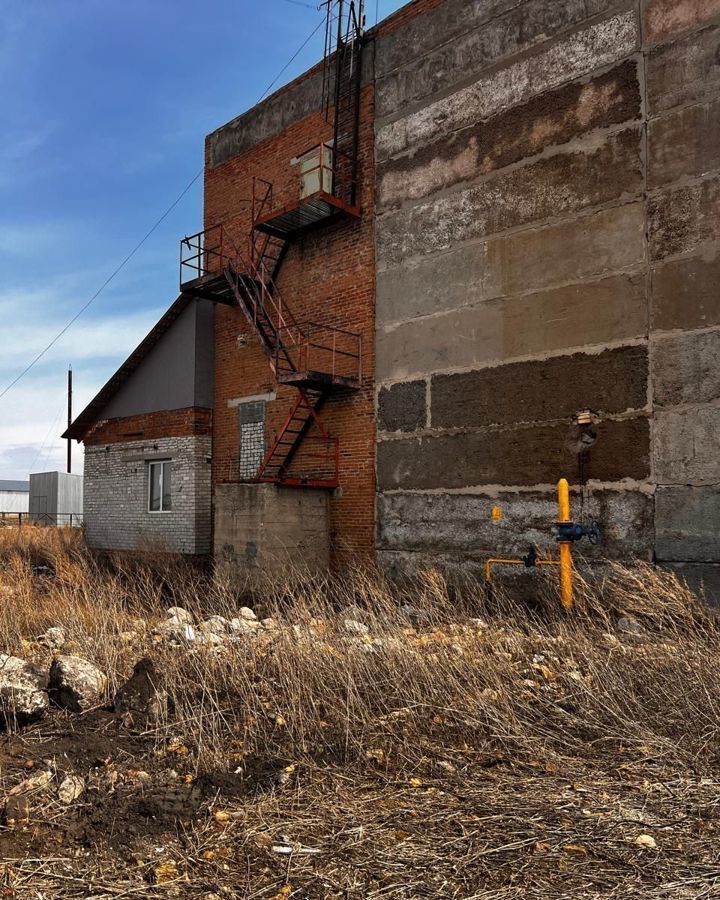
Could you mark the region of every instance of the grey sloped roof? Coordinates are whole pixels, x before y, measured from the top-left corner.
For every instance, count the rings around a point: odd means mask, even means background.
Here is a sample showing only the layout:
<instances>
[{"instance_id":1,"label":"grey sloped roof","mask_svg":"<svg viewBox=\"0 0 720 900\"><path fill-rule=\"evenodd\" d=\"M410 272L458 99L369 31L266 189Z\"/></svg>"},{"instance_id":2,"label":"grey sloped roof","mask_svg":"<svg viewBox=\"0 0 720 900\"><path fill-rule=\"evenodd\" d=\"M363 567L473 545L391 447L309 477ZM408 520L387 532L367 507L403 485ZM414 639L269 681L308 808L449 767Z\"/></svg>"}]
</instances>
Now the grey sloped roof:
<instances>
[{"instance_id":1,"label":"grey sloped roof","mask_svg":"<svg viewBox=\"0 0 720 900\"><path fill-rule=\"evenodd\" d=\"M0 491L13 492L25 492L29 494L30 486L28 481L12 480L4 480L0 479Z\"/></svg>"},{"instance_id":2,"label":"grey sloped roof","mask_svg":"<svg viewBox=\"0 0 720 900\"><path fill-rule=\"evenodd\" d=\"M189 294L180 294L174 302L147 335L80 414L75 419L62 435L64 439L73 438L79 441L98 419L110 400L140 364L193 299Z\"/></svg>"}]
</instances>

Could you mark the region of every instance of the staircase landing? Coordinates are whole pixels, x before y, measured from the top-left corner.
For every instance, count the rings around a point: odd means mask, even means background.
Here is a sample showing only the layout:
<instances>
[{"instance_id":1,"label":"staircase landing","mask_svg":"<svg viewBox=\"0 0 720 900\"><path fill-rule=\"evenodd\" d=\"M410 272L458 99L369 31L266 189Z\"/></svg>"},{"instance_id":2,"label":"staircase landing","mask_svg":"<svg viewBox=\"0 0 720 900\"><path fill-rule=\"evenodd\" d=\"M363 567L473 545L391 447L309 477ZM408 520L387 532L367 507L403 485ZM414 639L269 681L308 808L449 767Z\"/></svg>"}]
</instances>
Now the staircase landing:
<instances>
[{"instance_id":1,"label":"staircase landing","mask_svg":"<svg viewBox=\"0 0 720 900\"><path fill-rule=\"evenodd\" d=\"M254 221L254 228L259 231L279 238L288 239L298 236L337 216L349 216L357 219L360 213L358 207L349 205L337 196L321 190L313 194L277 208Z\"/></svg>"}]
</instances>

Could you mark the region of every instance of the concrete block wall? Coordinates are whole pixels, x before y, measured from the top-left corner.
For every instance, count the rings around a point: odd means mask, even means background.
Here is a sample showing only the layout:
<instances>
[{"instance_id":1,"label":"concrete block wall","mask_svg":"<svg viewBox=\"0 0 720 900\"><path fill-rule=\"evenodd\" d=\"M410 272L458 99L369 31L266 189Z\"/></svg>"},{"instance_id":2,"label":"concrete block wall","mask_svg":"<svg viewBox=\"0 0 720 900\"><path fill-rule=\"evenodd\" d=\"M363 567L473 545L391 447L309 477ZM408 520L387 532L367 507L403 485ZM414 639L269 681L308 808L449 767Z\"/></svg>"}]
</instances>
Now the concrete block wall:
<instances>
[{"instance_id":1,"label":"concrete block wall","mask_svg":"<svg viewBox=\"0 0 720 900\"><path fill-rule=\"evenodd\" d=\"M214 493L214 556L217 569L227 571L268 571L276 573L284 567L313 571L326 569L330 563L329 498L327 492L320 490L292 491L269 484L228 484L215 484Z\"/></svg>"},{"instance_id":2,"label":"concrete block wall","mask_svg":"<svg viewBox=\"0 0 720 900\"><path fill-rule=\"evenodd\" d=\"M551 547L555 481L562 475L588 486L573 504L603 522L604 546L586 552L695 566L717 564L719 457L720 259L718 248L720 201L720 0L482 0L446 0L436 4L414 4L418 13L380 30L376 40L376 253L377 549L380 562L391 571L429 562L464 564L494 551L519 552L530 541ZM586 407L595 413L595 444L582 456L573 414ZM490 521L493 504L504 509L502 523Z\"/></svg>"},{"instance_id":3,"label":"concrete block wall","mask_svg":"<svg viewBox=\"0 0 720 900\"><path fill-rule=\"evenodd\" d=\"M212 516L211 507L211 437L207 435L188 435L90 445L86 446L84 478L85 502L84 520L89 545L97 549L168 552L196 555L210 553ZM148 465L152 460L168 459L172 461L171 487L172 493L172 507L171 511L149 513L148 508Z\"/></svg>"}]
</instances>

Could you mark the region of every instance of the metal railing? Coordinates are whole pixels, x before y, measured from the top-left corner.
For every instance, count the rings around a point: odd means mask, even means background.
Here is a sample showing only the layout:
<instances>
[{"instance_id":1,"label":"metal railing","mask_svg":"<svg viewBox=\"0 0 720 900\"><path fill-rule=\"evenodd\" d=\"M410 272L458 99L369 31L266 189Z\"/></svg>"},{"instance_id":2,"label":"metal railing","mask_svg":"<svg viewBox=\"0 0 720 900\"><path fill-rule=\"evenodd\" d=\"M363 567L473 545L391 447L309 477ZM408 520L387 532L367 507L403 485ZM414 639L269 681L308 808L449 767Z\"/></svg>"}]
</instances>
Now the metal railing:
<instances>
[{"instance_id":1,"label":"metal railing","mask_svg":"<svg viewBox=\"0 0 720 900\"><path fill-rule=\"evenodd\" d=\"M72 513L59 513L55 514L30 512L0 512L0 527L23 527L29 525L34 525L46 527L82 527L84 523L84 514Z\"/></svg>"},{"instance_id":2,"label":"metal railing","mask_svg":"<svg viewBox=\"0 0 720 900\"><path fill-rule=\"evenodd\" d=\"M227 244L224 224L219 224L182 239L180 243L180 286L184 284L212 273L220 273L229 260L227 253Z\"/></svg>"},{"instance_id":3,"label":"metal railing","mask_svg":"<svg viewBox=\"0 0 720 900\"><path fill-rule=\"evenodd\" d=\"M348 380L359 386L362 379L362 336L358 333L334 326L307 321L279 328L275 365L278 376L287 375L293 373L316 372Z\"/></svg>"}]
</instances>

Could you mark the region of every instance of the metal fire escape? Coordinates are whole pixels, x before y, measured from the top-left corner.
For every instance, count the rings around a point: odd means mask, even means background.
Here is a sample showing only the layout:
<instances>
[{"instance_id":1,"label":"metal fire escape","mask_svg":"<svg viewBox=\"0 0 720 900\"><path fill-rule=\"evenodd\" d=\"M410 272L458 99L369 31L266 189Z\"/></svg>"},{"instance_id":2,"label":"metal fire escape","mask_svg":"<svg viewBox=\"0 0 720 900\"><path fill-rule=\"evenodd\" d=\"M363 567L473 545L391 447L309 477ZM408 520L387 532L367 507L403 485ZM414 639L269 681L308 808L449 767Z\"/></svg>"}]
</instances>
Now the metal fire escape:
<instances>
[{"instance_id":1,"label":"metal fire escape","mask_svg":"<svg viewBox=\"0 0 720 900\"><path fill-rule=\"evenodd\" d=\"M283 298L276 282L292 240L339 218L359 218L357 182L359 139L362 36L364 23L363 0L326 0L327 10L325 56L323 66L323 104L326 120L332 127L332 138L301 153L291 162L298 167L298 190L290 197L276 196L271 182L254 177L247 251L240 249L232 223L216 225L181 241L181 291L241 309L257 336L278 384L294 387L298 392L279 431L274 437L252 481L276 483L294 487L334 487L338 486L339 450L338 439L328 433L319 413L330 396L359 390L362 380L362 350L360 334L317 321L297 321Z\"/></svg>"}]
</instances>

